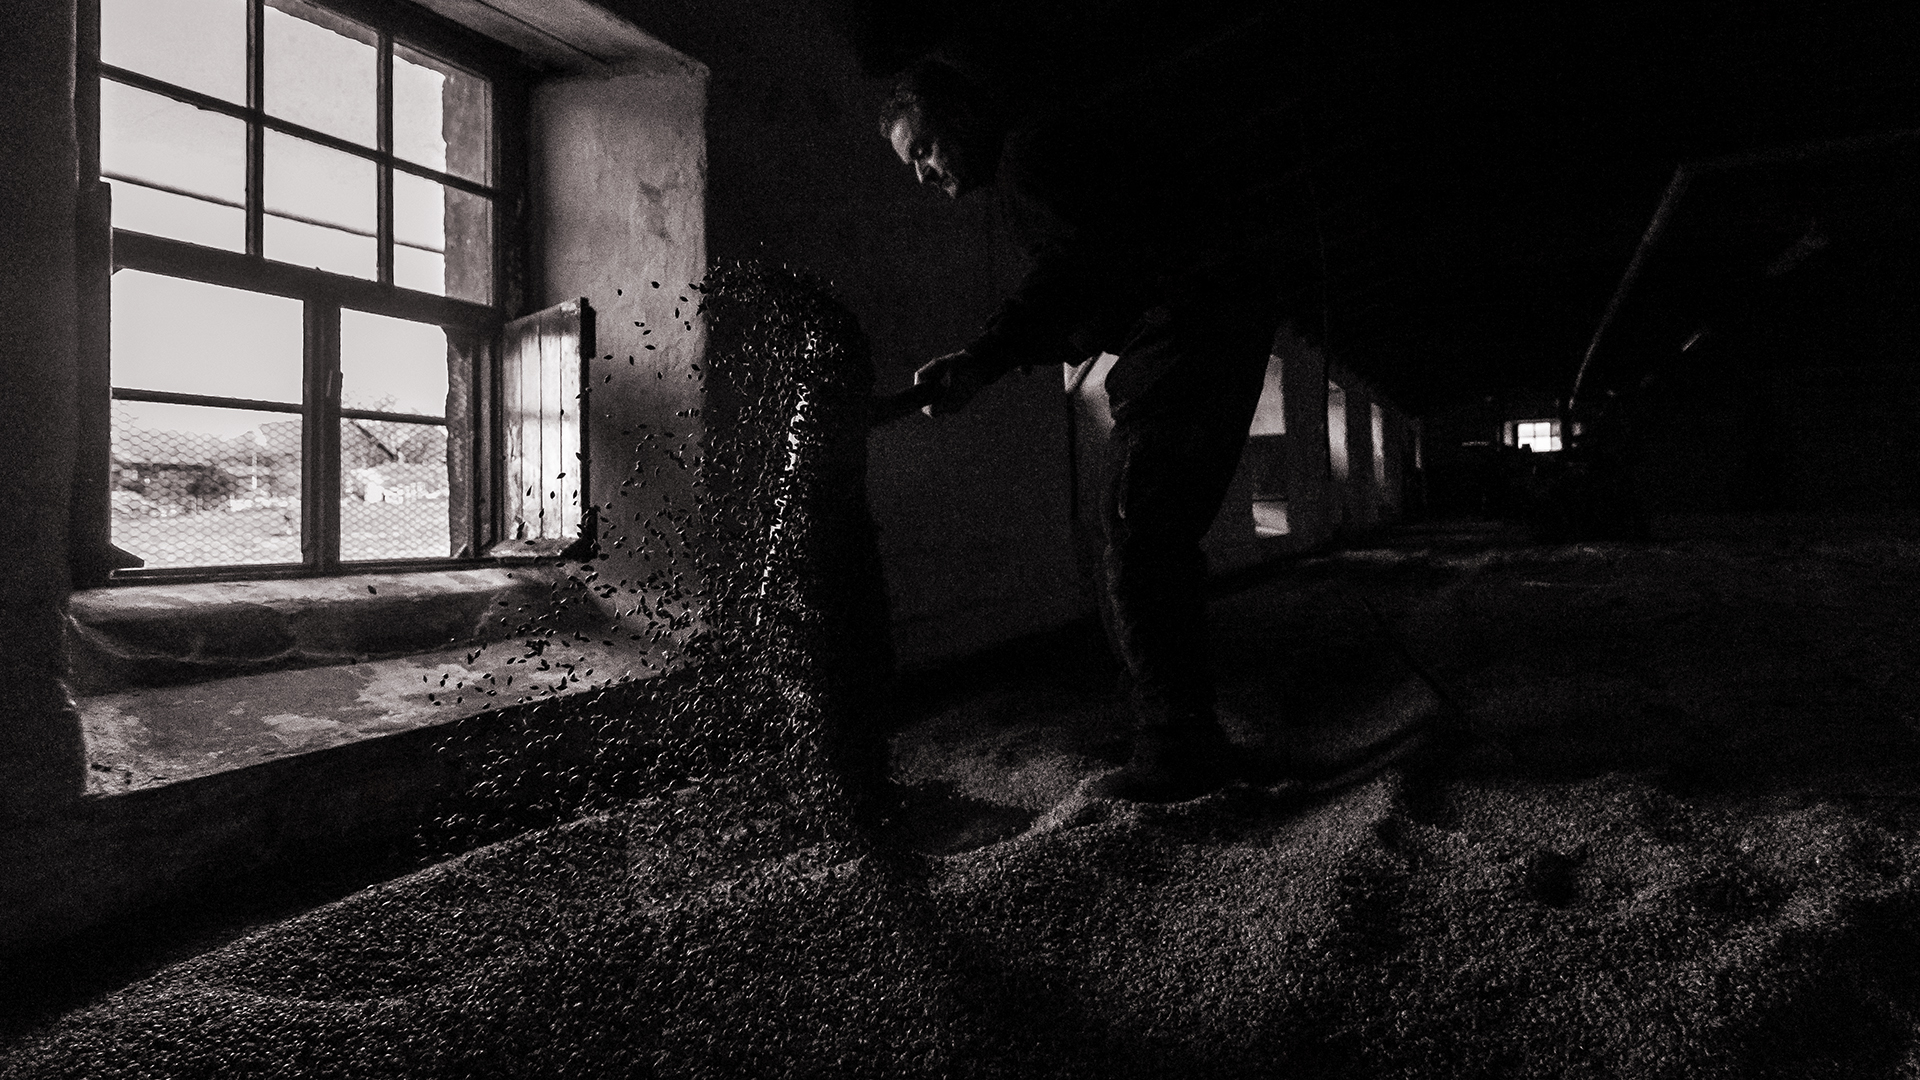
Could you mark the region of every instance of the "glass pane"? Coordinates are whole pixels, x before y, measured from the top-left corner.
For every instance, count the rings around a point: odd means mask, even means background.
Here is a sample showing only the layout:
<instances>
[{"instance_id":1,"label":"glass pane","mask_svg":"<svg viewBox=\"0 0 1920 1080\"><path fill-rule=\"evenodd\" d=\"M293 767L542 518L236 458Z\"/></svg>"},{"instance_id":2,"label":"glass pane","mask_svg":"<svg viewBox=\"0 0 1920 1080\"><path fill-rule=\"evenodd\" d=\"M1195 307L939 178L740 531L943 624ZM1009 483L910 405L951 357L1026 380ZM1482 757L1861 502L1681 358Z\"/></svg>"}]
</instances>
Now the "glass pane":
<instances>
[{"instance_id":1,"label":"glass pane","mask_svg":"<svg viewBox=\"0 0 1920 1080\"><path fill-rule=\"evenodd\" d=\"M447 430L444 425L344 419L341 423L341 559L346 561L398 558L449 557L453 552L447 460Z\"/></svg>"},{"instance_id":2,"label":"glass pane","mask_svg":"<svg viewBox=\"0 0 1920 1080\"><path fill-rule=\"evenodd\" d=\"M112 381L115 386L299 404L302 400L303 317L301 301L124 269L112 275L110 339Z\"/></svg>"},{"instance_id":3,"label":"glass pane","mask_svg":"<svg viewBox=\"0 0 1920 1080\"><path fill-rule=\"evenodd\" d=\"M441 295L445 295L445 256L439 252L396 245L394 253L394 284L401 287Z\"/></svg>"},{"instance_id":4,"label":"glass pane","mask_svg":"<svg viewBox=\"0 0 1920 1080\"><path fill-rule=\"evenodd\" d=\"M113 184L113 224L117 227L236 251L245 249L246 130L244 122L103 79L101 88L101 134L102 170Z\"/></svg>"},{"instance_id":5,"label":"glass pane","mask_svg":"<svg viewBox=\"0 0 1920 1080\"><path fill-rule=\"evenodd\" d=\"M165 4L147 0L101 0L101 59L106 63L128 69L238 104L246 103L247 3L243 0L173 0Z\"/></svg>"},{"instance_id":6,"label":"glass pane","mask_svg":"<svg viewBox=\"0 0 1920 1080\"><path fill-rule=\"evenodd\" d=\"M342 403L343 407L444 416L448 391L448 344L446 332L438 326L343 309L341 315Z\"/></svg>"},{"instance_id":7,"label":"glass pane","mask_svg":"<svg viewBox=\"0 0 1920 1080\"><path fill-rule=\"evenodd\" d=\"M399 44L394 49L393 90L393 151L399 158L481 183L489 183L491 134L490 87L488 81Z\"/></svg>"},{"instance_id":8,"label":"glass pane","mask_svg":"<svg viewBox=\"0 0 1920 1080\"><path fill-rule=\"evenodd\" d=\"M421 178L396 172L394 181L395 283L401 286L482 303L491 303L491 200Z\"/></svg>"},{"instance_id":9,"label":"glass pane","mask_svg":"<svg viewBox=\"0 0 1920 1080\"><path fill-rule=\"evenodd\" d=\"M265 13L264 108L271 115L371 147L377 145L377 37L370 29L320 8L294 0L271 0Z\"/></svg>"},{"instance_id":10,"label":"glass pane","mask_svg":"<svg viewBox=\"0 0 1920 1080\"><path fill-rule=\"evenodd\" d=\"M145 561L152 568L301 562L302 421L298 415L188 406L115 401L112 422L112 541Z\"/></svg>"},{"instance_id":11,"label":"glass pane","mask_svg":"<svg viewBox=\"0 0 1920 1080\"><path fill-rule=\"evenodd\" d=\"M404 287L445 295L444 256L445 252L446 190L441 184L396 171L393 177L393 199L395 254L395 283Z\"/></svg>"},{"instance_id":12,"label":"glass pane","mask_svg":"<svg viewBox=\"0 0 1920 1080\"><path fill-rule=\"evenodd\" d=\"M265 256L277 260L370 279L376 277L376 168L373 162L275 132L265 133Z\"/></svg>"}]
</instances>

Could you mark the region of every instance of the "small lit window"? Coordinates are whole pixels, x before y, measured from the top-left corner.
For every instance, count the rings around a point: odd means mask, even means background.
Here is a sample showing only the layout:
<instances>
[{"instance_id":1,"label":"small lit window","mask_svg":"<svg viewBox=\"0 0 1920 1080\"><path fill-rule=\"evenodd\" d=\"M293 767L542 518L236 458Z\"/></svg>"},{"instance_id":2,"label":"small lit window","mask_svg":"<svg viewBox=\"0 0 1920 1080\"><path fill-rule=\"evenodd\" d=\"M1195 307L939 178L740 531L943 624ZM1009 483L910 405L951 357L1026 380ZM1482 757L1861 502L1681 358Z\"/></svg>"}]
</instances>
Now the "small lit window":
<instances>
[{"instance_id":1,"label":"small lit window","mask_svg":"<svg viewBox=\"0 0 1920 1080\"><path fill-rule=\"evenodd\" d=\"M1249 431L1252 437L1286 435L1286 414L1284 384L1284 359L1277 355L1269 357L1264 384Z\"/></svg>"},{"instance_id":2,"label":"small lit window","mask_svg":"<svg viewBox=\"0 0 1920 1080\"><path fill-rule=\"evenodd\" d=\"M1562 449L1559 420L1542 420L1540 421L1523 421L1516 424L1515 446L1536 452L1554 452Z\"/></svg>"},{"instance_id":3,"label":"small lit window","mask_svg":"<svg viewBox=\"0 0 1920 1080\"><path fill-rule=\"evenodd\" d=\"M1338 481L1347 480L1349 473L1348 437L1346 411L1346 395L1344 389L1329 381L1327 392L1327 413L1329 456L1329 467L1333 478Z\"/></svg>"},{"instance_id":4,"label":"small lit window","mask_svg":"<svg viewBox=\"0 0 1920 1080\"><path fill-rule=\"evenodd\" d=\"M1372 449L1372 466L1375 485L1384 487L1386 480L1386 429L1384 409L1377 403L1373 403L1370 410Z\"/></svg>"}]
</instances>

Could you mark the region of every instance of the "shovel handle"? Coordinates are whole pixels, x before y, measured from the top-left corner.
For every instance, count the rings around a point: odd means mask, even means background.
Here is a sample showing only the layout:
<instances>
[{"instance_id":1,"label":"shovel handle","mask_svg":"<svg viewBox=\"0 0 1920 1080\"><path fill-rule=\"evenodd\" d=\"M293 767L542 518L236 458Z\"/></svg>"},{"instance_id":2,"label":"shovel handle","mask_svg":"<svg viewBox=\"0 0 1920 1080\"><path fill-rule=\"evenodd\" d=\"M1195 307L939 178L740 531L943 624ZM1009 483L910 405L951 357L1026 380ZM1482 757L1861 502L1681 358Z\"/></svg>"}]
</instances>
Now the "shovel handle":
<instances>
[{"instance_id":1,"label":"shovel handle","mask_svg":"<svg viewBox=\"0 0 1920 1080\"><path fill-rule=\"evenodd\" d=\"M874 396L870 410L870 423L876 427L885 425L912 413L935 401L941 393L942 386L934 381L918 384L893 394Z\"/></svg>"}]
</instances>

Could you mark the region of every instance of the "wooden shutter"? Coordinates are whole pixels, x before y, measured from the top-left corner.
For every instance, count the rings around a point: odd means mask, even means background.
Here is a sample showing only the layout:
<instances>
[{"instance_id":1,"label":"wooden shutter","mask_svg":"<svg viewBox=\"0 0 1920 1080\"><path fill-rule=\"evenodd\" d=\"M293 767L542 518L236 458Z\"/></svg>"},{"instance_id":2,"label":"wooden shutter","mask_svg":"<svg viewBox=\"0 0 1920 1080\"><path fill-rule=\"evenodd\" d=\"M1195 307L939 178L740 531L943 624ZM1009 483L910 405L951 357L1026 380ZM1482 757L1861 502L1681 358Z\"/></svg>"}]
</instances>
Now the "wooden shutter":
<instances>
[{"instance_id":1,"label":"wooden shutter","mask_svg":"<svg viewBox=\"0 0 1920 1080\"><path fill-rule=\"evenodd\" d=\"M592 544L594 515L586 511L588 495L586 364L594 349L592 308L581 297L507 323L502 332L498 394L500 425L498 540L492 555L555 555Z\"/></svg>"}]
</instances>

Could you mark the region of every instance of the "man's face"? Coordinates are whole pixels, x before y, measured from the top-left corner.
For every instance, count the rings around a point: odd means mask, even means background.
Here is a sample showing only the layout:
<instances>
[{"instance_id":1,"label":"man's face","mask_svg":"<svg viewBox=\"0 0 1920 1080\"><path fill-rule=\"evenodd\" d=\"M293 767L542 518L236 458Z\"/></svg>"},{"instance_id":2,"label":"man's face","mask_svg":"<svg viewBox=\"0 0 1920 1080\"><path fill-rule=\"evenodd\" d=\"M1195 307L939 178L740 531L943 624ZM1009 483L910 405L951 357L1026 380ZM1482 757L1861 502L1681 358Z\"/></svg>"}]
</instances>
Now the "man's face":
<instances>
[{"instance_id":1,"label":"man's face","mask_svg":"<svg viewBox=\"0 0 1920 1080\"><path fill-rule=\"evenodd\" d=\"M921 110L915 109L897 120L888 131L889 141L900 160L914 169L919 183L938 187L950 198L957 198L984 185L990 178L990 171L982 167L968 140L929 121Z\"/></svg>"}]
</instances>

